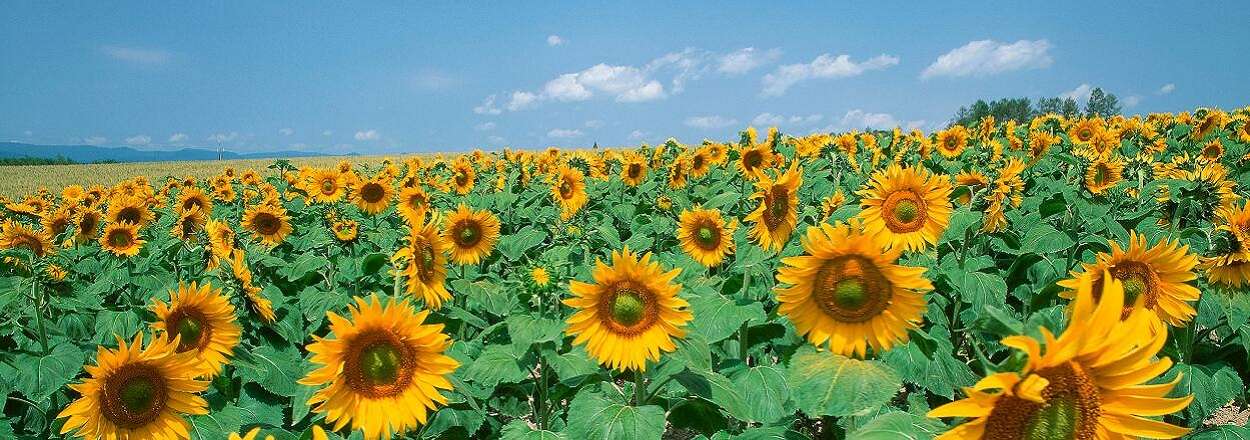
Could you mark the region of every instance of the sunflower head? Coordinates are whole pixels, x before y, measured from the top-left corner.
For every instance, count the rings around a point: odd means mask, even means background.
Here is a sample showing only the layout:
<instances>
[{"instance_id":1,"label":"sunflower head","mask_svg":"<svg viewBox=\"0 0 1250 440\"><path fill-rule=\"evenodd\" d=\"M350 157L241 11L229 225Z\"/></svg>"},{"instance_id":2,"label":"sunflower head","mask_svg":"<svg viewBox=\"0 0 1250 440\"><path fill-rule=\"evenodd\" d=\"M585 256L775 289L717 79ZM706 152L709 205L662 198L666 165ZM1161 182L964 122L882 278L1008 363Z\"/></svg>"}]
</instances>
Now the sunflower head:
<instances>
[{"instance_id":1,"label":"sunflower head","mask_svg":"<svg viewBox=\"0 0 1250 440\"><path fill-rule=\"evenodd\" d=\"M683 211L680 215L677 236L683 250L702 265L709 267L719 265L727 255L733 252L733 234L736 228L736 222L727 224L722 217L718 209L705 209L696 207L695 209Z\"/></svg>"},{"instance_id":2,"label":"sunflower head","mask_svg":"<svg viewBox=\"0 0 1250 440\"><path fill-rule=\"evenodd\" d=\"M1084 178L1084 183L1087 190L1094 195L1102 195L1106 193L1123 179L1123 161L1117 158L1111 158L1096 160L1090 163L1086 170Z\"/></svg>"},{"instance_id":3,"label":"sunflower head","mask_svg":"<svg viewBox=\"0 0 1250 440\"><path fill-rule=\"evenodd\" d=\"M355 184L355 187L352 194L352 202L363 212L371 215L379 213L386 209L390 204L393 196L392 187L386 179L384 174L369 180L363 180Z\"/></svg>"},{"instance_id":4,"label":"sunflower head","mask_svg":"<svg viewBox=\"0 0 1250 440\"><path fill-rule=\"evenodd\" d=\"M53 253L55 249L51 242L51 237L44 231L38 231L17 221L9 220L0 225L0 250L7 249L23 248L28 250L36 256L41 257Z\"/></svg>"},{"instance_id":5,"label":"sunflower head","mask_svg":"<svg viewBox=\"0 0 1250 440\"><path fill-rule=\"evenodd\" d=\"M124 221L119 223L111 223L105 226L104 233L100 236L99 241L102 247L115 255L123 257L130 257L138 254L146 240L139 238L139 225Z\"/></svg>"},{"instance_id":6,"label":"sunflower head","mask_svg":"<svg viewBox=\"0 0 1250 440\"><path fill-rule=\"evenodd\" d=\"M313 203L333 203L342 199L345 192L344 185L344 176L339 170L333 169L319 169L317 170L311 170L308 174L308 180L306 184L306 191L310 196Z\"/></svg>"},{"instance_id":7,"label":"sunflower head","mask_svg":"<svg viewBox=\"0 0 1250 440\"><path fill-rule=\"evenodd\" d=\"M267 204L258 204L245 211L241 226L248 231L262 243L268 246L274 246L282 242L293 231L288 215L284 208Z\"/></svg>"},{"instance_id":8,"label":"sunflower head","mask_svg":"<svg viewBox=\"0 0 1250 440\"><path fill-rule=\"evenodd\" d=\"M751 238L767 250L780 251L789 239L797 223L798 198L797 194L802 182L802 170L798 168L797 161L792 163L790 168L775 179L763 174L755 184L758 191L751 198L761 199L758 207L745 218L754 224L750 231Z\"/></svg>"},{"instance_id":9,"label":"sunflower head","mask_svg":"<svg viewBox=\"0 0 1250 440\"><path fill-rule=\"evenodd\" d=\"M158 320L150 325L156 331L166 334L169 339L177 339L176 352L194 352L199 360L199 370L210 376L218 375L240 340L240 328L236 321L235 310L220 289L215 289L208 283L201 285L180 283L177 290L170 292L170 304L155 299L152 309Z\"/></svg>"},{"instance_id":10,"label":"sunflower head","mask_svg":"<svg viewBox=\"0 0 1250 440\"><path fill-rule=\"evenodd\" d=\"M556 171L552 184L551 193L553 198L560 206L562 219L567 221L581 209L588 201L584 174L581 170L562 164Z\"/></svg>"},{"instance_id":11,"label":"sunflower head","mask_svg":"<svg viewBox=\"0 0 1250 440\"><path fill-rule=\"evenodd\" d=\"M859 215L868 233L881 236L890 246L908 250L921 250L935 244L947 227L952 209L949 197L952 190L947 176L933 175L921 167L903 167L893 163L887 168L874 174L870 186L858 193L862 196L861 204L864 208Z\"/></svg>"},{"instance_id":12,"label":"sunflower head","mask_svg":"<svg viewBox=\"0 0 1250 440\"><path fill-rule=\"evenodd\" d=\"M443 236L445 241L450 244L451 259L458 264L476 264L491 253L499 238L500 224L498 218L490 211L470 209L467 205L461 204L456 211L450 214L447 219L444 228Z\"/></svg>"},{"instance_id":13,"label":"sunflower head","mask_svg":"<svg viewBox=\"0 0 1250 440\"><path fill-rule=\"evenodd\" d=\"M423 298L426 308L439 309L443 302L451 298L451 294L445 286L447 257L446 259L447 244L435 228L438 223L437 218L412 228L406 246L398 250L392 258L398 265L398 272L407 278L407 293Z\"/></svg>"},{"instance_id":14,"label":"sunflower head","mask_svg":"<svg viewBox=\"0 0 1250 440\"><path fill-rule=\"evenodd\" d=\"M543 267L536 267L530 270L530 279L536 287L544 288L550 285L550 276L547 270Z\"/></svg>"}]
</instances>

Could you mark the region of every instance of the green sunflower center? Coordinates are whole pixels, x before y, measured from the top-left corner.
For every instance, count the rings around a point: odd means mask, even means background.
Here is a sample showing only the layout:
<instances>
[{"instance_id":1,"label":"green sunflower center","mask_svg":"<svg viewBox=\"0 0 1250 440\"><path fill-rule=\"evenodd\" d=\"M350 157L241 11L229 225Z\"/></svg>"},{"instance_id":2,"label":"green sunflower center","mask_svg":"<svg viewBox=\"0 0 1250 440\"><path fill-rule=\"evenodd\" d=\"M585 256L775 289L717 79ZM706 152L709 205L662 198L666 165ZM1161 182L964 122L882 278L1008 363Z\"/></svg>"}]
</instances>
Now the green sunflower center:
<instances>
[{"instance_id":1,"label":"green sunflower center","mask_svg":"<svg viewBox=\"0 0 1250 440\"><path fill-rule=\"evenodd\" d=\"M561 183L559 188L560 194L562 198L567 199L572 198L573 194L573 188L571 183L567 179Z\"/></svg>"},{"instance_id":2,"label":"green sunflower center","mask_svg":"<svg viewBox=\"0 0 1250 440\"><path fill-rule=\"evenodd\" d=\"M1123 280L1123 285L1125 297L1125 305L1128 306L1136 302L1137 297L1147 291L1147 282L1139 275L1135 275Z\"/></svg>"},{"instance_id":3,"label":"green sunflower center","mask_svg":"<svg viewBox=\"0 0 1250 440\"><path fill-rule=\"evenodd\" d=\"M1026 428L1024 438L1030 440L1068 439L1073 438L1076 430L1077 417L1079 413L1073 398L1056 398L1051 400L1044 406L1036 412Z\"/></svg>"},{"instance_id":4,"label":"green sunflower center","mask_svg":"<svg viewBox=\"0 0 1250 440\"><path fill-rule=\"evenodd\" d=\"M110 234L109 239L110 244L116 247L121 248L130 246L131 242L131 238L128 232L119 230L114 232Z\"/></svg>"},{"instance_id":5,"label":"green sunflower center","mask_svg":"<svg viewBox=\"0 0 1250 440\"><path fill-rule=\"evenodd\" d=\"M143 376L137 376L129 379L121 385L118 395L120 401L125 410L132 413L141 413L151 408L157 397L158 391L155 383L147 377Z\"/></svg>"},{"instance_id":6,"label":"green sunflower center","mask_svg":"<svg viewBox=\"0 0 1250 440\"><path fill-rule=\"evenodd\" d=\"M466 225L461 228L459 234L460 243L465 246L471 246L477 242L479 237L479 234L476 228L470 225Z\"/></svg>"},{"instance_id":7,"label":"green sunflower center","mask_svg":"<svg viewBox=\"0 0 1250 440\"><path fill-rule=\"evenodd\" d=\"M175 330L180 337L180 346L194 346L200 339L203 333L203 328L202 323L195 319L191 318L183 318L177 325Z\"/></svg>"},{"instance_id":8,"label":"green sunflower center","mask_svg":"<svg viewBox=\"0 0 1250 440\"><path fill-rule=\"evenodd\" d=\"M912 200L902 200L895 206L893 214L897 220L903 223L910 223L916 219L919 215L919 208Z\"/></svg>"},{"instance_id":9,"label":"green sunflower center","mask_svg":"<svg viewBox=\"0 0 1250 440\"><path fill-rule=\"evenodd\" d=\"M612 302L611 307L611 312L613 320L619 324L627 327L632 326L642 321L645 313L645 303L639 293L628 289L622 289L617 293Z\"/></svg>"},{"instance_id":10,"label":"green sunflower center","mask_svg":"<svg viewBox=\"0 0 1250 440\"><path fill-rule=\"evenodd\" d=\"M714 244L714 237L715 239L714 231L710 227L706 226L702 226L698 228L697 234L698 238L701 243L706 245L710 245Z\"/></svg>"},{"instance_id":11,"label":"green sunflower center","mask_svg":"<svg viewBox=\"0 0 1250 440\"><path fill-rule=\"evenodd\" d=\"M869 294L866 290L862 280L857 278L848 278L840 281L835 285L833 293L833 300L839 307L849 309L858 309L864 305L869 299Z\"/></svg>"},{"instance_id":12,"label":"green sunflower center","mask_svg":"<svg viewBox=\"0 0 1250 440\"><path fill-rule=\"evenodd\" d=\"M320 189L322 193L327 195L332 194L336 191L336 185L334 181L329 179L325 179L321 181Z\"/></svg>"},{"instance_id":13,"label":"green sunflower center","mask_svg":"<svg viewBox=\"0 0 1250 440\"><path fill-rule=\"evenodd\" d=\"M378 343L367 348L361 353L360 366L363 376L374 385L388 385L397 381L402 361L400 351L393 346L385 343Z\"/></svg>"}]
</instances>

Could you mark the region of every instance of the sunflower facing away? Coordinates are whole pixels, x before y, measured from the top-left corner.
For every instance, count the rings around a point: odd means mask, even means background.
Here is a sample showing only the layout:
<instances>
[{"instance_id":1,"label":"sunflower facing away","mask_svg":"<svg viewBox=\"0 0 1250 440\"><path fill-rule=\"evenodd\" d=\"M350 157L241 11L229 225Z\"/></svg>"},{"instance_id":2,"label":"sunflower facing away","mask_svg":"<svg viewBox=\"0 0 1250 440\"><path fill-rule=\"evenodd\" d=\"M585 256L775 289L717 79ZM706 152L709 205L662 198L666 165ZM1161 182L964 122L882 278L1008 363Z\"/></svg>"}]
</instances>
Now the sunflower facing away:
<instances>
[{"instance_id":1,"label":"sunflower facing away","mask_svg":"<svg viewBox=\"0 0 1250 440\"><path fill-rule=\"evenodd\" d=\"M943 175L934 175L919 167L902 167L896 163L874 174L869 187L859 192L863 209L859 215L869 235L880 235L889 246L908 251L923 251L927 246L936 244L948 225L952 209L949 197L952 190L949 179Z\"/></svg>"},{"instance_id":2,"label":"sunflower facing away","mask_svg":"<svg viewBox=\"0 0 1250 440\"><path fill-rule=\"evenodd\" d=\"M626 370L645 371L649 360L658 362L661 352L675 351L674 338L685 337L685 326L693 317L686 300L676 297L682 285L673 283L673 279L680 274L680 268L665 272L658 263L652 262L650 252L640 257L626 248L622 251L613 252L610 266L598 260L592 275L595 283L570 281L570 290L574 297L563 300L564 304L578 310L567 319L566 334L575 336L574 345L584 345L589 353L601 363L620 371Z\"/></svg>"},{"instance_id":3,"label":"sunflower facing away","mask_svg":"<svg viewBox=\"0 0 1250 440\"><path fill-rule=\"evenodd\" d=\"M393 197L393 192L391 187L385 178L385 175L381 175L373 179L360 181L353 189L351 200L354 205L362 212L372 215L379 213L386 209L390 204Z\"/></svg>"},{"instance_id":4,"label":"sunflower facing away","mask_svg":"<svg viewBox=\"0 0 1250 440\"><path fill-rule=\"evenodd\" d=\"M806 254L782 259L783 266L778 270L777 280L786 285L775 289L780 304L778 312L791 320L799 333L818 346L828 343L830 351L838 354L864 356L870 345L876 354L908 340L908 329L918 327L926 308L924 293L934 287L923 275L926 268L902 266L894 264L902 250L896 247L884 251L879 239L865 233L858 221L852 219L850 223L826 224L809 227L802 242Z\"/></svg>"},{"instance_id":5,"label":"sunflower facing away","mask_svg":"<svg viewBox=\"0 0 1250 440\"><path fill-rule=\"evenodd\" d=\"M802 181L802 173L795 162L788 170L775 179L763 174L755 184L757 191L750 198L761 200L759 206L744 219L755 225L749 230L751 238L763 248L770 251L780 251L788 240L797 224L797 193Z\"/></svg>"},{"instance_id":6,"label":"sunflower facing away","mask_svg":"<svg viewBox=\"0 0 1250 440\"><path fill-rule=\"evenodd\" d=\"M1152 247L1148 247L1145 237L1131 230L1127 250L1114 241L1110 242L1111 254L1100 253L1093 264L1083 263L1080 272L1074 271L1071 278L1057 283L1062 287L1077 289L1085 277L1092 278L1092 286L1096 298L1102 290L1103 274L1107 273L1123 283L1125 303L1130 306L1137 303L1137 297L1142 297L1141 305L1156 315L1164 322L1175 327L1182 327L1197 314L1190 302L1199 300L1199 289L1188 283L1197 279L1194 269L1198 262L1197 256L1189 253L1187 245L1165 239ZM1072 290L1059 293L1064 298L1075 298ZM1124 317L1132 310L1125 309Z\"/></svg>"},{"instance_id":7,"label":"sunflower facing away","mask_svg":"<svg viewBox=\"0 0 1250 440\"><path fill-rule=\"evenodd\" d=\"M444 301L451 299L451 294L445 286L447 259L445 255L447 245L436 229L437 219L432 219L418 227L413 227L406 246L399 249L391 259L401 265L399 269L400 273L407 278L406 291L423 299L425 307L431 309L439 309Z\"/></svg>"},{"instance_id":8,"label":"sunflower facing away","mask_svg":"<svg viewBox=\"0 0 1250 440\"><path fill-rule=\"evenodd\" d=\"M209 413L207 403L199 394L208 388L209 382L196 379L198 360L192 352L176 352L177 342L155 337L145 348L141 332L128 346L119 336L117 350L100 347L97 352L96 365L83 366L90 378L69 387L81 395L58 414L56 418L68 418L59 433L64 434L74 430L76 436L87 439L190 439L189 428L185 415L200 415Z\"/></svg>"},{"instance_id":9,"label":"sunflower facing away","mask_svg":"<svg viewBox=\"0 0 1250 440\"><path fill-rule=\"evenodd\" d=\"M103 248L117 256L126 257L137 255L146 241L138 237L138 226L129 222L122 222L118 223L111 223L105 226L104 233L100 236L99 241Z\"/></svg>"},{"instance_id":10,"label":"sunflower facing away","mask_svg":"<svg viewBox=\"0 0 1250 440\"><path fill-rule=\"evenodd\" d=\"M283 208L266 204L258 204L246 210L241 223L242 228L247 230L262 243L271 247L281 243L293 231L286 210Z\"/></svg>"},{"instance_id":11,"label":"sunflower facing away","mask_svg":"<svg viewBox=\"0 0 1250 440\"><path fill-rule=\"evenodd\" d=\"M696 207L692 210L686 210L681 213L679 219L679 225L676 234L683 250L702 265L709 267L719 265L727 255L732 253L734 248L733 234L736 228L736 220L728 225L720 214L719 210Z\"/></svg>"},{"instance_id":12,"label":"sunflower facing away","mask_svg":"<svg viewBox=\"0 0 1250 440\"><path fill-rule=\"evenodd\" d=\"M561 218L566 221L573 217L588 201L584 174L580 170L562 164L556 171L552 185L551 194L561 209Z\"/></svg>"},{"instance_id":13,"label":"sunflower facing away","mask_svg":"<svg viewBox=\"0 0 1250 440\"><path fill-rule=\"evenodd\" d=\"M453 389L448 377L460 364L443 353L452 343L440 324L424 324L428 311L417 312L406 300L390 300L384 306L375 294L367 300L359 297L349 307L349 316L345 318L331 311L327 312L332 338L316 337L307 347L317 368L298 382L304 385L322 387L307 402L319 413L324 413L336 432L349 424L353 430L360 429L368 440L387 438L427 423L429 414L448 401L440 391Z\"/></svg>"},{"instance_id":14,"label":"sunflower facing away","mask_svg":"<svg viewBox=\"0 0 1250 440\"><path fill-rule=\"evenodd\" d=\"M1182 379L1181 373L1169 382L1151 383L1173 365L1169 358L1155 356L1167 342L1167 330L1142 307L1135 307L1128 317L1121 319L1124 302L1123 284L1106 273L1101 292L1095 293L1092 276L1083 278L1077 290L1067 328L1057 340L1047 328L1040 328L1044 341L1025 336L1012 336L1002 339L1004 345L1024 351L1028 362L1021 373L1006 372L990 375L964 391L969 397L939 407L929 412L928 417L963 417L969 420L945 433L938 439L1040 439L1175 438L1185 435L1189 430L1149 418L1173 413L1187 407L1193 397L1165 398Z\"/></svg>"},{"instance_id":15,"label":"sunflower facing away","mask_svg":"<svg viewBox=\"0 0 1250 440\"><path fill-rule=\"evenodd\" d=\"M461 204L456 211L449 215L444 226L443 235L444 240L450 244L451 260L458 264L476 264L486 257L490 255L500 235L500 224L498 218L491 212L484 210L472 210L467 205Z\"/></svg>"},{"instance_id":16,"label":"sunflower facing away","mask_svg":"<svg viewBox=\"0 0 1250 440\"><path fill-rule=\"evenodd\" d=\"M194 352L199 361L198 369L203 375L214 376L219 373L240 341L240 328L236 321L235 310L220 289L215 289L209 284L198 285L193 282L189 285L180 283L177 290L170 292L170 304L155 299L152 309L158 320L150 325L154 330L167 334L169 338L179 337L177 352Z\"/></svg>"},{"instance_id":17,"label":"sunflower facing away","mask_svg":"<svg viewBox=\"0 0 1250 440\"><path fill-rule=\"evenodd\" d=\"M193 209L197 209L203 213L208 214L212 212L212 199L202 190L195 187L182 189L178 196L177 210L182 211L188 211Z\"/></svg>"}]
</instances>

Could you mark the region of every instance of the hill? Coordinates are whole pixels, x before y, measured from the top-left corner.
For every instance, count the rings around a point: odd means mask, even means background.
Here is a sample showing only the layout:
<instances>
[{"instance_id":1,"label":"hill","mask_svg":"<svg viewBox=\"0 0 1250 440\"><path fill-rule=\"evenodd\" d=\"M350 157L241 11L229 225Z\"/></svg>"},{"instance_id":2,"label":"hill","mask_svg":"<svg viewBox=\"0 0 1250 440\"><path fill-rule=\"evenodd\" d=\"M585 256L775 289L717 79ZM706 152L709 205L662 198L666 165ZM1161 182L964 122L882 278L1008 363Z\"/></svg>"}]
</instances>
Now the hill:
<instances>
[{"instance_id":1,"label":"hill","mask_svg":"<svg viewBox=\"0 0 1250 440\"><path fill-rule=\"evenodd\" d=\"M326 154L292 150L251 153L241 153L230 151L224 151L219 154L215 149L192 147L170 150L141 150L129 147L109 147L86 145L39 145L14 142L0 142L0 158L42 158L46 159L65 158L75 162L86 163L105 161L129 162L189 161L212 160L222 159L230 160L323 156Z\"/></svg>"}]
</instances>

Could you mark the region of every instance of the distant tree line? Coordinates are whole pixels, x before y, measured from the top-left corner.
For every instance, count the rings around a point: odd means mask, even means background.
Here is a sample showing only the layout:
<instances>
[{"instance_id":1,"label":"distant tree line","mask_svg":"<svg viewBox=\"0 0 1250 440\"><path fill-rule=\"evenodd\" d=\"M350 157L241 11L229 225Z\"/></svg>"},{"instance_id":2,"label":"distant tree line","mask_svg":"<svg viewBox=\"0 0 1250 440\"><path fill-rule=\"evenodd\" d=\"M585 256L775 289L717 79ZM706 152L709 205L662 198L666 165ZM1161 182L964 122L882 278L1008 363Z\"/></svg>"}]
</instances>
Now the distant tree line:
<instances>
[{"instance_id":1,"label":"distant tree line","mask_svg":"<svg viewBox=\"0 0 1250 440\"><path fill-rule=\"evenodd\" d=\"M975 126L984 116L993 116L997 122L1013 120L1019 123L1026 123L1037 116L1049 113L1055 113L1069 118L1083 116L1088 117L1099 116L1107 118L1121 113L1121 107L1115 94L1106 92L1099 88L1093 88L1083 110L1073 97L1057 97L1041 98L1034 102L1029 98L1005 98L988 102L979 100L969 106L961 107L951 120L950 125Z\"/></svg>"},{"instance_id":2,"label":"distant tree line","mask_svg":"<svg viewBox=\"0 0 1250 440\"><path fill-rule=\"evenodd\" d=\"M70 165L83 163L68 158L59 154L58 156L50 158L29 157L7 158L0 158L0 166L16 166L39 165ZM109 159L107 160L100 160L88 162L94 164L115 163L119 163L119 161Z\"/></svg>"}]
</instances>

